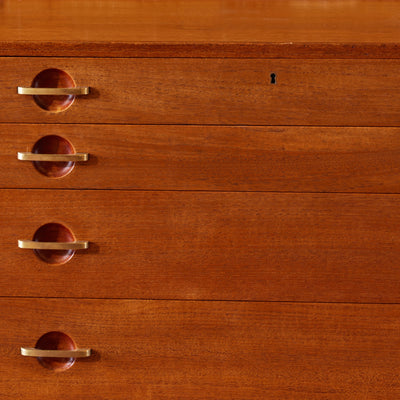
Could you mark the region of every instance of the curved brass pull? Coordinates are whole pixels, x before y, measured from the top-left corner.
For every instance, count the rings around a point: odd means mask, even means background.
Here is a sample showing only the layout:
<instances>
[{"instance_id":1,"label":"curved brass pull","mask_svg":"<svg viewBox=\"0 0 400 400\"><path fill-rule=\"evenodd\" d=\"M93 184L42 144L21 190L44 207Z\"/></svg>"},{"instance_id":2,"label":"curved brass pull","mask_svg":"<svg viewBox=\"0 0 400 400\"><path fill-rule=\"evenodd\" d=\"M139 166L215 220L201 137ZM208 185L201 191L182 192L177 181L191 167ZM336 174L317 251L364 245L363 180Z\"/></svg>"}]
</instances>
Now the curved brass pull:
<instances>
[{"instance_id":1,"label":"curved brass pull","mask_svg":"<svg viewBox=\"0 0 400 400\"><path fill-rule=\"evenodd\" d=\"M41 242L29 240L18 240L18 247L23 249L40 250L77 250L88 249L89 245L88 241L63 242Z\"/></svg>"},{"instance_id":2,"label":"curved brass pull","mask_svg":"<svg viewBox=\"0 0 400 400\"><path fill-rule=\"evenodd\" d=\"M21 347L21 355L26 356L34 357L59 358L83 358L91 356L91 350L90 348L70 350L45 350L33 348Z\"/></svg>"},{"instance_id":3,"label":"curved brass pull","mask_svg":"<svg viewBox=\"0 0 400 400\"><path fill-rule=\"evenodd\" d=\"M64 162L81 162L88 161L89 157L88 153L63 154L40 154L28 152L18 152L17 156L18 160L27 161L41 161Z\"/></svg>"},{"instance_id":4,"label":"curved brass pull","mask_svg":"<svg viewBox=\"0 0 400 400\"><path fill-rule=\"evenodd\" d=\"M25 95L76 95L74 96L81 95L88 95L90 92L90 88L88 87L60 88L42 88L22 87L18 87L17 90L18 94Z\"/></svg>"}]
</instances>

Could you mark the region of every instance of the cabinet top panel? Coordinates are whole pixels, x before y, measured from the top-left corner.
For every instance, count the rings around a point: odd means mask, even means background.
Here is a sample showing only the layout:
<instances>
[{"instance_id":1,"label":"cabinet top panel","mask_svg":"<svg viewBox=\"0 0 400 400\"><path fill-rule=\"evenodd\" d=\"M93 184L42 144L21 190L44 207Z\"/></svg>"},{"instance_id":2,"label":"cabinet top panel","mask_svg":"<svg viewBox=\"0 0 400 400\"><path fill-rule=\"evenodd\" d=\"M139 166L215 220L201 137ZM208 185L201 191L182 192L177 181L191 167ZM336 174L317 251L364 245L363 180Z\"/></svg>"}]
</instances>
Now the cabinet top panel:
<instances>
[{"instance_id":1,"label":"cabinet top panel","mask_svg":"<svg viewBox=\"0 0 400 400\"><path fill-rule=\"evenodd\" d=\"M246 1L232 0L97 0L19 0L0 0L0 56L35 56L150 57L242 57L291 58L303 57L318 58L400 58L400 2L393 0L250 0Z\"/></svg>"}]
</instances>

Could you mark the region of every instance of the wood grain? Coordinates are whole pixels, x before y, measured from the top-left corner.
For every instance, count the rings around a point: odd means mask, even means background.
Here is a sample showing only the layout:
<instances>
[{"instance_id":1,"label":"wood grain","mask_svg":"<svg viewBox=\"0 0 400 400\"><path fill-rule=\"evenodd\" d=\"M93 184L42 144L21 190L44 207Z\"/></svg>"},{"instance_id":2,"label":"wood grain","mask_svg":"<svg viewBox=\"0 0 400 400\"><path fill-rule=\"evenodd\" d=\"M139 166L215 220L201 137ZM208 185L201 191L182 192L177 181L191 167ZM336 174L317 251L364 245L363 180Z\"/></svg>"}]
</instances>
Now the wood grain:
<instances>
[{"instance_id":1,"label":"wood grain","mask_svg":"<svg viewBox=\"0 0 400 400\"><path fill-rule=\"evenodd\" d=\"M400 301L400 272L397 266L400 253L400 197L396 195L236 193L206 192L150 192L87 190L1 190L0 195L1 244L0 260L1 270L0 296L16 296L165 299L347 302L396 303ZM40 225L56 221L70 228L78 240L90 240L90 250L80 251L66 264L57 266L45 264L32 251L17 248L17 239L31 239Z\"/></svg>"},{"instance_id":2,"label":"wood grain","mask_svg":"<svg viewBox=\"0 0 400 400\"><path fill-rule=\"evenodd\" d=\"M349 1L327 1L259 0L246 1L224 0L148 1L103 0L99 1L85 0L77 2L65 0L28 0L22 1L2 0L0 4L0 55L15 56L47 56L154 57L297 57L358 58L399 58L400 16L400 2L390 0L372 1L355 0Z\"/></svg>"},{"instance_id":3,"label":"wood grain","mask_svg":"<svg viewBox=\"0 0 400 400\"><path fill-rule=\"evenodd\" d=\"M0 150L0 188L70 188L169 190L280 191L400 193L400 128L337 128L315 127L173 126L90 125L56 125L0 124L2 143ZM46 135L58 135L70 141L77 152L88 152L90 156L89 163L77 163L72 173L61 179L51 179L39 173L30 162L17 161L16 153L20 151L31 151L37 141Z\"/></svg>"},{"instance_id":4,"label":"wood grain","mask_svg":"<svg viewBox=\"0 0 400 400\"><path fill-rule=\"evenodd\" d=\"M214 59L94 59L18 58L10 57L1 59L0 68L0 96L8 111L0 114L0 122L89 123L151 124L305 125L344 126L398 126L400 122L400 82L398 75L400 60L260 60ZM57 68L67 71L74 79L77 86L91 86L91 95L79 97L68 110L58 113L52 113L39 108L31 96L17 95L17 86L30 86L35 75L46 68ZM270 84L270 73L276 73L276 84Z\"/></svg>"},{"instance_id":5,"label":"wood grain","mask_svg":"<svg viewBox=\"0 0 400 400\"><path fill-rule=\"evenodd\" d=\"M0 304L1 313L0 340L0 397L32 400L62 398L66 400L87 399L102 399L125 400L128 392L131 399L233 400L252 399L313 400L332 399L397 400L400 394L398 375L400 364L397 350L400 344L400 309L398 305L270 304L260 303L85 300L36 299L1 299ZM63 331L72 337L80 347L91 347L94 353L91 358L78 360L69 370L56 373L43 368L35 359L19 356L19 346L34 346L40 335L53 330Z\"/></svg>"}]
</instances>

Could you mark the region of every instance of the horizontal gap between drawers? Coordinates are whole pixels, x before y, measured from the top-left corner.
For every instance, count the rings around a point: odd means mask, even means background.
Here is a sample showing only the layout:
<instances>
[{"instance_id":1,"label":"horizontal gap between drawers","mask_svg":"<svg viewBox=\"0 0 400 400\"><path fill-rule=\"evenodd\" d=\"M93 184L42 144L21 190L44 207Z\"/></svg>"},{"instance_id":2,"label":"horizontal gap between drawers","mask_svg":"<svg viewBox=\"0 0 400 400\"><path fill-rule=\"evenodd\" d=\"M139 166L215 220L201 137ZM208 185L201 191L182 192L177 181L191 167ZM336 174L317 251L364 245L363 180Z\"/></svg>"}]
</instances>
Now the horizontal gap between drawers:
<instances>
[{"instance_id":1,"label":"horizontal gap between drawers","mask_svg":"<svg viewBox=\"0 0 400 400\"><path fill-rule=\"evenodd\" d=\"M103 122L99 123L91 122L62 122L64 123L56 122L26 122L6 121L2 121L0 125L58 125L73 125L77 126L84 125L92 125L99 126L103 125L112 126L155 126L153 127L162 126L189 126L197 127L195 126L214 127L254 127L252 128L261 127L303 127L326 128L374 128L378 129L385 128L400 128L400 125L334 125L296 124L289 125L287 124L271 125L249 124L228 124L224 123L214 124L200 123L196 124L190 123L185 124L181 123L168 123L164 124L146 123L123 123Z\"/></svg>"},{"instance_id":2,"label":"horizontal gap between drawers","mask_svg":"<svg viewBox=\"0 0 400 400\"><path fill-rule=\"evenodd\" d=\"M179 56L165 55L161 54L157 56L140 55L119 56L89 55L81 55L77 54L71 55L69 50L60 50L66 54L52 55L46 55L52 51L35 49L36 43L21 43L28 48L33 46L33 50L24 51L13 54L0 54L0 58L40 58L63 59L67 58L76 59L107 59L111 60L118 59L218 59L241 60L251 60L255 59L264 60L352 60L356 61L363 60L398 60L400 56L386 56L370 54L365 55L361 54L357 57L352 57L345 54L325 57L312 55L308 56L306 51L302 54L294 53L293 55L279 56L267 56L260 54L242 56L225 54L221 55L216 54L198 55L185 55ZM262 47L281 46L286 43L249 43L250 47L257 46L261 46L260 52L264 51ZM155 42L149 42L157 47L167 47L171 46L178 47L185 46L185 43L176 42L164 45L163 43ZM397 51L398 43L377 43L377 46L373 42L374 47L379 47L390 45L396 46L393 51L389 49L392 53ZM219 47L237 45L241 47L242 43L214 43ZM208 52L217 51L224 52L229 50L208 50L209 44L205 43L206 49L200 49L201 52ZM132 49L128 48L122 51L141 51L150 52L155 50L149 49ZM5 47L11 44L19 43L18 42L0 42L0 47ZM301 48L316 43L294 43ZM205 46L201 42L187 45L190 46ZM349 43L343 43L347 46L357 46L357 44ZM59 43L49 43L53 47L59 45ZM176 54L177 50L165 49ZM317 47L316 51L312 48L311 52L320 51ZM94 50L99 53L105 50ZM323 41L322 46L327 45ZM145 47L150 43L144 43ZM110 43L104 42L107 46ZM328 44L336 45L333 42ZM373 47L370 51L375 51ZM32 54L41 52L41 54ZM43 47L43 43L39 44Z\"/></svg>"},{"instance_id":3,"label":"horizontal gap between drawers","mask_svg":"<svg viewBox=\"0 0 400 400\"><path fill-rule=\"evenodd\" d=\"M188 190L184 189L130 189L122 188L124 189L116 188L63 188L55 187L51 188L29 187L1 187L0 190L13 190L17 191L21 190L40 191L99 191L134 192L174 192L197 193L260 193L283 194L321 194L344 195L377 195L375 196L387 195L398 196L400 193L394 192L363 192L353 191L345 192L323 191L281 191L239 190L218 190L192 189Z\"/></svg>"},{"instance_id":4,"label":"horizontal gap between drawers","mask_svg":"<svg viewBox=\"0 0 400 400\"><path fill-rule=\"evenodd\" d=\"M61 127L65 126L74 125L96 126L100 125L115 126L115 127L122 126L136 126L157 127L161 126L178 127L182 126L189 127L220 127L222 128L227 127L242 128L240 127L259 128L272 128L276 127L285 128L296 128L300 127L313 128L351 128L356 129L373 128L382 129L399 129L400 125L387 126L363 125L308 125L304 124L298 125L287 125L289 124L273 125L247 124L200 124L186 123L188 124L176 123L161 124L149 123L109 123L81 122L83 123L63 122L0 122L0 128L2 125L29 126L35 125L33 126L49 125Z\"/></svg>"},{"instance_id":5,"label":"horizontal gap between drawers","mask_svg":"<svg viewBox=\"0 0 400 400\"><path fill-rule=\"evenodd\" d=\"M359 305L361 306L366 305L374 306L393 305L400 305L400 303L396 303L384 302L380 303L368 302L342 302L334 301L336 302L320 301L284 301L286 300L278 301L252 300L210 299L181 299L159 298L137 298L99 297L52 297L30 296L0 296L0 300L25 299L39 299L44 300L48 299L67 300L78 300L109 301L158 301L181 302L218 302L241 303L251 303L282 304L303 304L308 305L318 304Z\"/></svg>"}]
</instances>

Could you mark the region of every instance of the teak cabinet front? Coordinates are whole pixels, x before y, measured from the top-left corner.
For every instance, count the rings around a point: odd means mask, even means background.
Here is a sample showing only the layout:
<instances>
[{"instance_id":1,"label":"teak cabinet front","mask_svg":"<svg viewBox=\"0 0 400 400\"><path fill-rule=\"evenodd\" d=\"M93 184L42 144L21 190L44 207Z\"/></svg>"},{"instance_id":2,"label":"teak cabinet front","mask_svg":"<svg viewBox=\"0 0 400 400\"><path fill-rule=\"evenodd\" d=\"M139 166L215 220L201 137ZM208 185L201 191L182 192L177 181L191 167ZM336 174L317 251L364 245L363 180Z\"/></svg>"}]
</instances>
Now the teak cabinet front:
<instances>
[{"instance_id":1,"label":"teak cabinet front","mask_svg":"<svg viewBox=\"0 0 400 400\"><path fill-rule=\"evenodd\" d=\"M400 1L189 0L143 1L106 0L58 1L0 0L0 357L0 399L27 400L398 400L400 396L400 274L398 264L400 253Z\"/></svg>"}]
</instances>

